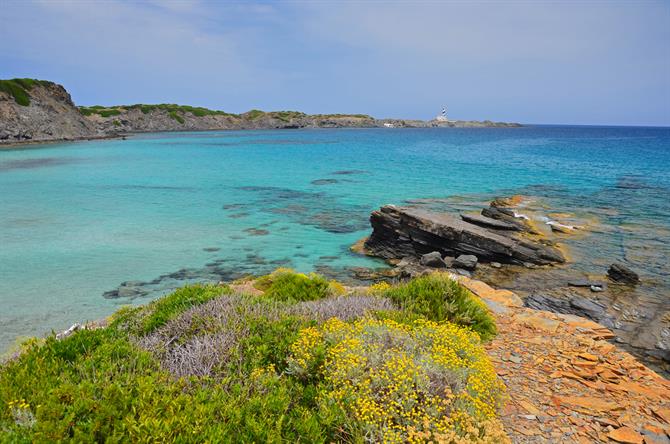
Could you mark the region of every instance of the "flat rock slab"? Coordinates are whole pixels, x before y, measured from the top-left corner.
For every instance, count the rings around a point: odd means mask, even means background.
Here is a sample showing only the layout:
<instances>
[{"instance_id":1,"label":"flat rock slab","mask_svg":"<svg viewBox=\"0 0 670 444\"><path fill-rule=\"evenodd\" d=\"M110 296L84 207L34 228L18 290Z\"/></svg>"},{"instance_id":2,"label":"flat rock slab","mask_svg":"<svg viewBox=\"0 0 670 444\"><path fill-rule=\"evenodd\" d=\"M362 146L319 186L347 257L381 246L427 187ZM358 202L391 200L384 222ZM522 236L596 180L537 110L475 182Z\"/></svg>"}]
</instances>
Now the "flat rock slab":
<instances>
[{"instance_id":1,"label":"flat rock slab","mask_svg":"<svg viewBox=\"0 0 670 444\"><path fill-rule=\"evenodd\" d=\"M437 251L444 256L475 255L480 261L519 264L545 265L565 262L565 258L558 249L525 239L503 236L485 228L465 221L450 215L441 213L433 213L420 209L387 205L371 213L370 221L374 231L366 242L366 248L374 255L387 259L395 259L407 257L420 257L424 254Z\"/></svg>"},{"instance_id":2,"label":"flat rock slab","mask_svg":"<svg viewBox=\"0 0 670 444\"><path fill-rule=\"evenodd\" d=\"M461 219L467 222L487 228L500 230L504 230L521 231L521 228L517 225L500 220L494 219L481 215L464 214L460 214Z\"/></svg>"}]
</instances>

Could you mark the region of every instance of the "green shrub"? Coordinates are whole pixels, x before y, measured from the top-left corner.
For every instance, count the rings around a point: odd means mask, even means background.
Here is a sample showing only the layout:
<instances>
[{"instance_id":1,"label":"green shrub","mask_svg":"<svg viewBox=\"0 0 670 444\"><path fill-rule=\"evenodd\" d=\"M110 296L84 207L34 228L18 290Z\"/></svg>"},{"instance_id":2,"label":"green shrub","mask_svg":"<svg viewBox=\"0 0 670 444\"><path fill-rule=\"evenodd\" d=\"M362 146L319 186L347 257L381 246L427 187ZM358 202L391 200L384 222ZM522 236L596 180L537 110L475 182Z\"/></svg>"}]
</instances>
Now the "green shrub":
<instances>
[{"instance_id":1,"label":"green shrub","mask_svg":"<svg viewBox=\"0 0 670 444\"><path fill-rule=\"evenodd\" d=\"M308 275L301 273L297 273L289 269L279 269L271 274L260 278L254 283L255 288L262 290L265 296L280 301L290 301L294 302L315 300L327 297L337 291L334 285L322 276L314 273Z\"/></svg>"},{"instance_id":2,"label":"green shrub","mask_svg":"<svg viewBox=\"0 0 670 444\"><path fill-rule=\"evenodd\" d=\"M401 308L436 321L449 321L459 325L466 326L478 333L483 340L490 340L497 332L494 319L485 304L468 290L452 279L445 273L432 273L392 287L381 293L395 302Z\"/></svg>"},{"instance_id":3,"label":"green shrub","mask_svg":"<svg viewBox=\"0 0 670 444\"><path fill-rule=\"evenodd\" d=\"M22 106L28 106L30 103L30 97L28 93L20 83L16 82L16 80L0 80L0 91L7 93L12 97L13 97L16 103Z\"/></svg>"},{"instance_id":4,"label":"green shrub","mask_svg":"<svg viewBox=\"0 0 670 444\"><path fill-rule=\"evenodd\" d=\"M245 117L251 120L254 120L266 114L264 111L253 109L244 114Z\"/></svg>"},{"instance_id":5,"label":"green shrub","mask_svg":"<svg viewBox=\"0 0 670 444\"><path fill-rule=\"evenodd\" d=\"M177 111L176 111L172 110L174 111L169 111L169 116L178 122L178 123L183 124L184 122L184 121L183 117L177 114Z\"/></svg>"}]
</instances>

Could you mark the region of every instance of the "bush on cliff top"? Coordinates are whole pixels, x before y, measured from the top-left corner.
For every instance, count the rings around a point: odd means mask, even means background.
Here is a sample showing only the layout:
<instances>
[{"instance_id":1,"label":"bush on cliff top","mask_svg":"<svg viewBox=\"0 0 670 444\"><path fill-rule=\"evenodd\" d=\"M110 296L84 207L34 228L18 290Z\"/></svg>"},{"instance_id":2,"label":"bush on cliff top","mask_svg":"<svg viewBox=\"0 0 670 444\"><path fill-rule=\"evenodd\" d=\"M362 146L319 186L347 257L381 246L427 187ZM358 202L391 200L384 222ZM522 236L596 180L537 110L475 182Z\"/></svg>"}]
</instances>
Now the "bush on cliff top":
<instances>
[{"instance_id":1,"label":"bush on cliff top","mask_svg":"<svg viewBox=\"0 0 670 444\"><path fill-rule=\"evenodd\" d=\"M497 332L494 319L484 303L467 289L444 273L432 273L414 279L406 283L397 285L381 292L382 295L391 299L403 309L436 321L447 321L470 328L479 334L482 340L490 340Z\"/></svg>"},{"instance_id":2,"label":"bush on cliff top","mask_svg":"<svg viewBox=\"0 0 670 444\"><path fill-rule=\"evenodd\" d=\"M0 92L4 92L13 97L16 103L23 106L28 106L30 103L30 96L29 92L35 85L48 86L53 85L53 82L26 78L14 78L16 79L0 80Z\"/></svg>"}]
</instances>

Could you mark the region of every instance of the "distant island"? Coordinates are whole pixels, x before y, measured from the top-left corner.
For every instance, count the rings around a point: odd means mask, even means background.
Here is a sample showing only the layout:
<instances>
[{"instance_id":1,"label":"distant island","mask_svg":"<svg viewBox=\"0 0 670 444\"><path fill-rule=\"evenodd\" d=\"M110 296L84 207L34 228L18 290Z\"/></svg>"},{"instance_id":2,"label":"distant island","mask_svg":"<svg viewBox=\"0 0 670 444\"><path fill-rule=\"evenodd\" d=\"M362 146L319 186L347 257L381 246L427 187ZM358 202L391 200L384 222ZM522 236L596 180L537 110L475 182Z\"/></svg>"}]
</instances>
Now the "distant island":
<instances>
[{"instance_id":1,"label":"distant island","mask_svg":"<svg viewBox=\"0 0 670 444\"><path fill-rule=\"evenodd\" d=\"M76 106L64 86L49 81L32 79L0 80L0 144L76 140L115 137L130 133L172 131L323 128L374 128L379 127L400 128L461 127L521 127L518 123L493 122L488 120L481 121L441 120L378 119L365 114L320 114L310 115L296 111L270 111L252 110L241 114L190 106L171 104L146 104L103 106Z\"/></svg>"}]
</instances>

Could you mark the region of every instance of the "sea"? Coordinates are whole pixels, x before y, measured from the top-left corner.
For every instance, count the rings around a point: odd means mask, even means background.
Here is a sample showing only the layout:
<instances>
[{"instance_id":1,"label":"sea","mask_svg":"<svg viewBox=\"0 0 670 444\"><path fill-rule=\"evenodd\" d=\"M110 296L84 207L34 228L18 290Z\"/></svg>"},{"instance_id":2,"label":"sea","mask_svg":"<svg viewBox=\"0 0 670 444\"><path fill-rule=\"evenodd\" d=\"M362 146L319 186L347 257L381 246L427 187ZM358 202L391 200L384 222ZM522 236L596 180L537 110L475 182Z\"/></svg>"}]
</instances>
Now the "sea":
<instances>
[{"instance_id":1,"label":"sea","mask_svg":"<svg viewBox=\"0 0 670 444\"><path fill-rule=\"evenodd\" d=\"M186 283L228 280L250 274L264 274L278 267L346 276L354 269L385 267L384 262L351 252L350 246L370 233L369 213L385 204L453 202L456 207L514 194L526 195L545 213L540 222L561 216L588 226L585 234L565 241L575 266L587 273L604 274L609 264L621 261L640 273L645 283L643 295L667 313L670 300L670 127L527 126L519 128L326 129L156 133L135 135L122 139L23 146L0 150L0 353L24 338L64 330L74 323L102 319L126 304L144 304Z\"/></svg>"}]
</instances>

